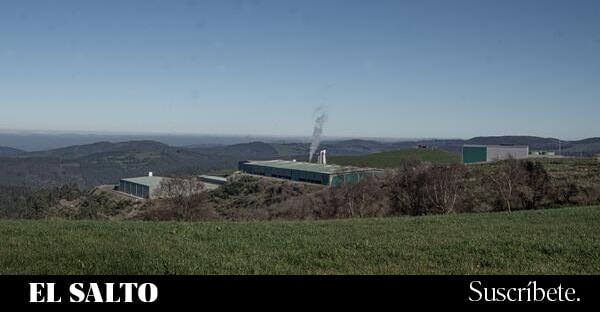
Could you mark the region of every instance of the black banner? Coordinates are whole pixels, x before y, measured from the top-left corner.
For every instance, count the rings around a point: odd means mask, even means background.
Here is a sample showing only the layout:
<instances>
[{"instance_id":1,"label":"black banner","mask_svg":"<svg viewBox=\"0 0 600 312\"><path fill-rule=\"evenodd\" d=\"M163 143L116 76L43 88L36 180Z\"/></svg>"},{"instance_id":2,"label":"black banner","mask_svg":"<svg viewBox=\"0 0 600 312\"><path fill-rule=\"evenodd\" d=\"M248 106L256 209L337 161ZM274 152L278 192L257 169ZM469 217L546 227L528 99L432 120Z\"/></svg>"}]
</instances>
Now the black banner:
<instances>
[{"instance_id":1,"label":"black banner","mask_svg":"<svg viewBox=\"0 0 600 312\"><path fill-rule=\"evenodd\" d=\"M410 304L455 306L516 305L556 305L576 307L600 307L600 276L594 276L0 276L0 299L2 303L30 308L43 308L52 306L71 307L93 306L105 308L109 306L159 306L166 307L183 304L217 305L222 308L230 308L240 306L262 308L312 308L316 303L321 308L383 308L390 305L401 306Z\"/></svg>"}]
</instances>

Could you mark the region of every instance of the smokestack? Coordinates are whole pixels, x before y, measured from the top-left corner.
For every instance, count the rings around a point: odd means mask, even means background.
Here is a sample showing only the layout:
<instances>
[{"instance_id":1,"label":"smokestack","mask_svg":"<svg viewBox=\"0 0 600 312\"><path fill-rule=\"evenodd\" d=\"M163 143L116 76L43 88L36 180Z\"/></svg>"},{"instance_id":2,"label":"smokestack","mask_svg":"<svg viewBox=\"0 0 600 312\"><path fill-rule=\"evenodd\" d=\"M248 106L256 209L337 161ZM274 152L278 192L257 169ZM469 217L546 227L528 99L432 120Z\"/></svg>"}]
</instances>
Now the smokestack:
<instances>
[{"instance_id":1,"label":"smokestack","mask_svg":"<svg viewBox=\"0 0 600 312\"><path fill-rule=\"evenodd\" d=\"M321 136L323 132L323 128L325 123L327 119L327 115L324 111L324 107L320 106L315 111L316 116L312 139L310 147L309 158L309 162L311 162L313 157L316 152L321 140Z\"/></svg>"},{"instance_id":2,"label":"smokestack","mask_svg":"<svg viewBox=\"0 0 600 312\"><path fill-rule=\"evenodd\" d=\"M319 153L317 160L318 165L319 164L326 165L326 150L321 150Z\"/></svg>"}]
</instances>

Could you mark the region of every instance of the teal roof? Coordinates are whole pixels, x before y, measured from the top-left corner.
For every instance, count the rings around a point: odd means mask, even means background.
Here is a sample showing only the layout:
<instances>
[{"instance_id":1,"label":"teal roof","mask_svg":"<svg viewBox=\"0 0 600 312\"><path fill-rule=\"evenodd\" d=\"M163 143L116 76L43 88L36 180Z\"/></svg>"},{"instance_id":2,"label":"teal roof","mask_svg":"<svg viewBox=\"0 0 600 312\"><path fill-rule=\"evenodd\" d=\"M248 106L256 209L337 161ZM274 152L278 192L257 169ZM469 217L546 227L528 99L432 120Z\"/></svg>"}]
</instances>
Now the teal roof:
<instances>
[{"instance_id":1,"label":"teal roof","mask_svg":"<svg viewBox=\"0 0 600 312\"><path fill-rule=\"evenodd\" d=\"M156 176L144 176L142 177L126 178L120 180L138 184L147 186L151 189L154 189L158 187L162 180L169 179L169 178L160 177Z\"/></svg>"},{"instance_id":2,"label":"teal roof","mask_svg":"<svg viewBox=\"0 0 600 312\"><path fill-rule=\"evenodd\" d=\"M249 161L248 164L278 168L298 170L312 172L330 174L336 174L354 172L379 171L379 169L369 168L365 168L349 166L343 166L331 164L323 165L323 164L303 162L298 162L282 160L269 160L267 161Z\"/></svg>"}]
</instances>

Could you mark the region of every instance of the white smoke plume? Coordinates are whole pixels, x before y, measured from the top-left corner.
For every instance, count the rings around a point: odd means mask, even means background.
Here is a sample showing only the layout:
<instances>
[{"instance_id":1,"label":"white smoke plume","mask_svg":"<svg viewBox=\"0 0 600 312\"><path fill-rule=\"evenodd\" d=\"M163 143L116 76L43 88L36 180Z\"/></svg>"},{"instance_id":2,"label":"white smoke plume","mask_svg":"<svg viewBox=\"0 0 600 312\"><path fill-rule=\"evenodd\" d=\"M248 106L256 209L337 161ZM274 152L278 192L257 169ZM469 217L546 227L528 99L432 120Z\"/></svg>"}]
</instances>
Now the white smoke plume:
<instances>
[{"instance_id":1,"label":"white smoke plume","mask_svg":"<svg viewBox=\"0 0 600 312\"><path fill-rule=\"evenodd\" d=\"M317 150L321 141L321 137L323 132L324 125L327 120L327 114L324 110L323 106L321 106L316 109L314 114L315 116L315 122L313 132L312 139L310 147L309 162L311 162L313 157Z\"/></svg>"}]
</instances>

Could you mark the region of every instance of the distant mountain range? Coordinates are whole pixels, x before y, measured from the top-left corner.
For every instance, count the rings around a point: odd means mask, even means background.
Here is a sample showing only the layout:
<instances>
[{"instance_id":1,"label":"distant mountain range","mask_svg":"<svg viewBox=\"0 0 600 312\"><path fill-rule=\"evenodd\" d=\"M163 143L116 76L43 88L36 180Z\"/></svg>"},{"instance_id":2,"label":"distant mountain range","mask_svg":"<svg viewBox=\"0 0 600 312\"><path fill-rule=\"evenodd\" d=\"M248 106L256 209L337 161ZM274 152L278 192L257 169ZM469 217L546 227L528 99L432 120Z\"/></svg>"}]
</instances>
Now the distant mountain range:
<instances>
[{"instance_id":1,"label":"distant mountain range","mask_svg":"<svg viewBox=\"0 0 600 312\"><path fill-rule=\"evenodd\" d=\"M18 155L24 153L24 151L15 148L0 146L0 157L10 157Z\"/></svg>"},{"instance_id":2,"label":"distant mountain range","mask_svg":"<svg viewBox=\"0 0 600 312\"><path fill-rule=\"evenodd\" d=\"M527 145L533 150L559 151L559 140L552 138L545 138L530 136L489 136L487 137L475 137L467 140L453 139L437 139L395 142L382 142L367 140L326 141L321 144L321 148L326 148L331 155L359 155L414 147L418 145L423 145L432 148L436 148L458 153L460 153L463 145L467 144L482 145L495 145L504 144ZM573 156L589 156L600 152L600 138L589 138L584 140L572 141L560 141L560 147L562 155ZM288 144L272 144L281 154L288 155L308 155L308 144L300 143L290 143Z\"/></svg>"},{"instance_id":3,"label":"distant mountain range","mask_svg":"<svg viewBox=\"0 0 600 312\"><path fill-rule=\"evenodd\" d=\"M89 188L100 184L117 183L120 178L145 175L151 170L159 175L163 174L197 174L219 169L236 167L237 157L208 155L182 148L172 147L158 142L148 141L133 141L131 142L113 143L103 142L86 145L75 146L41 152L20 153L14 156L0 158L0 184L7 185L24 185L34 187L56 186L71 183L76 184L83 188Z\"/></svg>"},{"instance_id":4,"label":"distant mountain range","mask_svg":"<svg viewBox=\"0 0 600 312\"><path fill-rule=\"evenodd\" d=\"M101 142L33 152L26 152L12 147L0 147L0 185L24 185L34 187L58 186L72 182L84 188L90 188L100 184L117 183L120 178L144 175L150 170L159 175L184 174L199 174L222 169L235 168L238 161L250 159L254 160L278 158L308 160L309 143L261 142L252 142L228 145L212 144L202 144L177 147L154 141L145 140L114 143L108 142ZM463 144L510 144L529 145L531 150L542 150L559 151L558 139L527 136L496 136L494 137L476 137L468 140L448 139L390 142L382 142L370 140L323 141L320 148L326 148L330 156L364 155L372 153L411 148L420 145L460 153ZM560 141L563 155L589 155L600 153L600 137L574 141Z\"/></svg>"},{"instance_id":5,"label":"distant mountain range","mask_svg":"<svg viewBox=\"0 0 600 312\"><path fill-rule=\"evenodd\" d=\"M186 147L195 147L225 145L229 145L259 141L272 143L291 142L298 142L308 140L308 138L300 137L262 136L238 135L193 135L175 134L171 135L163 134L96 134L90 133L86 134L70 133L48 133L17 131L10 132L0 131L0 146L7 146L26 151L42 151L78 145L83 145L92 144L98 142L109 142L114 143L118 142L139 141L154 141L163 143L171 146Z\"/></svg>"},{"instance_id":6,"label":"distant mountain range","mask_svg":"<svg viewBox=\"0 0 600 312\"><path fill-rule=\"evenodd\" d=\"M201 147L190 148L192 151L204 154L213 155L220 157L233 157L240 160L247 159L270 159L280 157L278 150L273 146L277 145L272 143L271 144L262 142L249 142L251 143L246 143L223 146Z\"/></svg>"}]
</instances>

